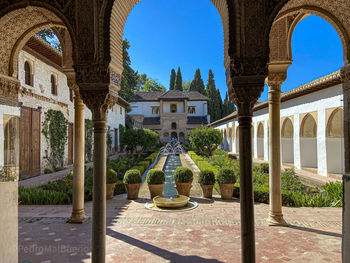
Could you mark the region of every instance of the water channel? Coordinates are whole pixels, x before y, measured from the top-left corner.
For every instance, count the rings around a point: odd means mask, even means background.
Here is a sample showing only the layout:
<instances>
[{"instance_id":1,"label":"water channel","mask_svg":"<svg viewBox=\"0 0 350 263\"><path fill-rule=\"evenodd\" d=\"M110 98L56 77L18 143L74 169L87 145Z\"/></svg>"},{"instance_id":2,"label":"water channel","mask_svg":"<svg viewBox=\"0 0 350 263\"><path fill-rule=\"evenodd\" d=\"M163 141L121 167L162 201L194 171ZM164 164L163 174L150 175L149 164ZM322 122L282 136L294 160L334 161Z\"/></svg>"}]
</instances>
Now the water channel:
<instances>
[{"instance_id":1,"label":"water channel","mask_svg":"<svg viewBox=\"0 0 350 263\"><path fill-rule=\"evenodd\" d=\"M165 176L165 181L163 191L163 196L168 197L174 196L177 195L177 191L175 187L174 179L174 175L176 168L181 167L181 161L179 155L168 155L166 162L163 169Z\"/></svg>"}]
</instances>

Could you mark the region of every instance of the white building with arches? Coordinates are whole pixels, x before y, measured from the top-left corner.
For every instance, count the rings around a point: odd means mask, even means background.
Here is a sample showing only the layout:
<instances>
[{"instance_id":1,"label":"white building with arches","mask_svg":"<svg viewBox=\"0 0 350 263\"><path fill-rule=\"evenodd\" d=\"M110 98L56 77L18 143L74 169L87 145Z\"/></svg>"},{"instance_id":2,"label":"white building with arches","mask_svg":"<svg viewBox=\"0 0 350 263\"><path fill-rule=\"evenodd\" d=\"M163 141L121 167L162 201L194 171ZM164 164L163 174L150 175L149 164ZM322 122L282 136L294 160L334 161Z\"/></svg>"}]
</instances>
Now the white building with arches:
<instances>
[{"instance_id":1,"label":"white building with arches","mask_svg":"<svg viewBox=\"0 0 350 263\"><path fill-rule=\"evenodd\" d=\"M338 71L287 92L281 96L281 126L280 130L281 134L281 162L285 164L293 166L297 169L304 169L316 172L322 176L330 176L344 173L344 146L343 123L343 93L340 72ZM252 132L252 150L254 158L268 161L269 155L269 143L268 139L269 125L269 118L268 101L257 103L254 108ZM237 111L230 115L209 125L223 132L223 139L222 149L231 152L239 154L239 137Z\"/></svg>"}]
</instances>

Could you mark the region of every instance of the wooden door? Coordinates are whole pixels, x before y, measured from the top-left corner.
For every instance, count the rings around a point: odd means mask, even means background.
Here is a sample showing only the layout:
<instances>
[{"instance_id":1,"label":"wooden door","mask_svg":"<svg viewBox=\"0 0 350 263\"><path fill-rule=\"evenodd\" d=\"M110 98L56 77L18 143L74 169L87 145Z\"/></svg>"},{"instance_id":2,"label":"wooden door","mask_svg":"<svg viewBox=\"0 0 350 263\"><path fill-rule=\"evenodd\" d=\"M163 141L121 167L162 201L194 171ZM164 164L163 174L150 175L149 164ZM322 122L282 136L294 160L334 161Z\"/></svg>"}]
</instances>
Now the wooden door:
<instances>
[{"instance_id":1,"label":"wooden door","mask_svg":"<svg viewBox=\"0 0 350 263\"><path fill-rule=\"evenodd\" d=\"M74 164L73 163L73 133L74 135L73 130L73 123L69 123L68 130L68 165Z\"/></svg>"},{"instance_id":2,"label":"wooden door","mask_svg":"<svg viewBox=\"0 0 350 263\"><path fill-rule=\"evenodd\" d=\"M40 152L41 146L41 110L23 107L21 108L20 133L20 180L28 178L35 176L40 175L40 162L41 156Z\"/></svg>"}]
</instances>

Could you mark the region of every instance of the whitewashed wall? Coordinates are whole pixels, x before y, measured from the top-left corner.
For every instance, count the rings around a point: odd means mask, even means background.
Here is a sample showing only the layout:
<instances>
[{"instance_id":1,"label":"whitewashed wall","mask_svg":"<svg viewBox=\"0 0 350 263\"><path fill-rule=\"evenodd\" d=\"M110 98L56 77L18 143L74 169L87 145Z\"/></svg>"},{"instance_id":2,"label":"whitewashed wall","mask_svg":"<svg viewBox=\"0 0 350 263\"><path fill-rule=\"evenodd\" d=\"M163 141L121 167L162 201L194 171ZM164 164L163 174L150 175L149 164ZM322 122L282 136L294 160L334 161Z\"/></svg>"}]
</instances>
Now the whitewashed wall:
<instances>
[{"instance_id":1,"label":"whitewashed wall","mask_svg":"<svg viewBox=\"0 0 350 263\"><path fill-rule=\"evenodd\" d=\"M185 112L184 103L185 105L184 101L176 101L172 102L167 101L163 102L163 109L164 113L169 113L171 112L170 109L171 104L176 104L177 106L177 112L181 113Z\"/></svg>"},{"instance_id":2,"label":"whitewashed wall","mask_svg":"<svg viewBox=\"0 0 350 263\"><path fill-rule=\"evenodd\" d=\"M157 106L161 107L160 106L160 102L156 101L152 102L131 102L130 105L131 110L130 115L143 115L146 117L156 117L160 115L158 114L159 115L152 114L152 107Z\"/></svg>"},{"instance_id":3,"label":"whitewashed wall","mask_svg":"<svg viewBox=\"0 0 350 263\"><path fill-rule=\"evenodd\" d=\"M281 118L292 117L293 121L294 137L291 139L285 138L281 138L281 160L286 163L293 163L296 169L311 167L317 168L318 174L326 177L328 173L342 173L344 170L344 138L326 138L326 110L341 107L343 106L342 84L334 86L299 97L281 103ZM269 118L268 107L254 112L253 118L254 130L253 147L253 156L256 158L263 158L268 162L268 122ZM317 138L300 138L300 125L302 121L303 114L317 112ZM234 123L235 128L239 126L236 118L224 122L216 125L213 127L221 130L226 129L226 124ZM236 130L235 130L232 147L228 151L239 153L239 141L236 135ZM264 139L257 138L258 122L264 122Z\"/></svg>"}]
</instances>

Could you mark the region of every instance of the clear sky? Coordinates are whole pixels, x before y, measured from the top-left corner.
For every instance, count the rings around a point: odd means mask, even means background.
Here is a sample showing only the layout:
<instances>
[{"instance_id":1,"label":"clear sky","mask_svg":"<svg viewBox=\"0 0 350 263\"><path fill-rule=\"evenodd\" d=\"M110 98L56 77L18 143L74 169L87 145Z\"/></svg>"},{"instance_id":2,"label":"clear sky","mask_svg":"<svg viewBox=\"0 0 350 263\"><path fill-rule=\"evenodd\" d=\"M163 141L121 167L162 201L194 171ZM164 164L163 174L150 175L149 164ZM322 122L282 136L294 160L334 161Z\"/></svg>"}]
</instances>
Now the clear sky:
<instances>
[{"instance_id":1,"label":"clear sky","mask_svg":"<svg viewBox=\"0 0 350 263\"><path fill-rule=\"evenodd\" d=\"M168 88L171 68L181 67L183 80L187 81L192 80L196 69L200 68L205 84L207 80L209 67L213 70L217 86L220 90L223 98L227 89L226 84L225 69L223 65L224 55L223 32L221 19L215 7L210 0L143 0L134 7L127 20L124 30L124 37L128 39L131 46L129 53L131 60L131 66L140 73L145 73L150 77L158 79L160 83ZM288 77L282 88L284 92L337 70L343 65L343 54L341 42L339 36L330 24L317 16L310 16L299 23L296 28L292 40L293 57L294 63L289 67ZM267 100L267 93L266 88L260 100Z\"/></svg>"}]
</instances>

